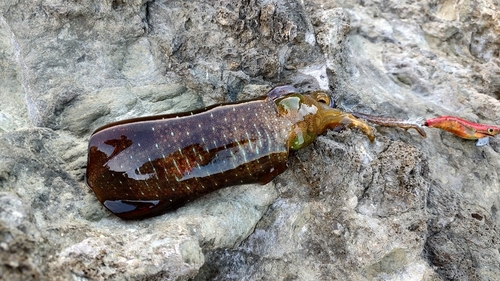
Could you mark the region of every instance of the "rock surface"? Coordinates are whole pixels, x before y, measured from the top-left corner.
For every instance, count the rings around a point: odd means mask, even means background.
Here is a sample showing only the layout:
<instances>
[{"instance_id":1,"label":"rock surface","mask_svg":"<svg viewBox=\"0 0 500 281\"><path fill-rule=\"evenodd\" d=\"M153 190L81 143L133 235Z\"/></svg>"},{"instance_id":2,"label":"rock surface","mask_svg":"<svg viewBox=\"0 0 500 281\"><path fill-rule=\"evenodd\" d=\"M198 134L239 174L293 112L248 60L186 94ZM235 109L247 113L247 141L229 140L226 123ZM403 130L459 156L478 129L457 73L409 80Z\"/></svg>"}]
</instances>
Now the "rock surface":
<instances>
[{"instance_id":1,"label":"rock surface","mask_svg":"<svg viewBox=\"0 0 500 281\"><path fill-rule=\"evenodd\" d=\"M221 190L166 215L140 221L122 221L105 210L84 182L87 142L93 130L107 123L126 118L189 110L219 102L240 100L262 95L275 84L292 84L302 90L317 89L330 90L342 109L413 120L441 115L455 115L483 123L500 124L500 3L486 0L396 1L229 1L112 0L108 1L10 0L0 2L0 279L5 280L497 280L500 275L500 141L495 137L483 148L439 130L427 129L428 139L423 139L413 131L377 127L376 142L370 143L359 131L329 132L302 151L292 154L288 170L266 186L246 185Z\"/></svg>"}]
</instances>

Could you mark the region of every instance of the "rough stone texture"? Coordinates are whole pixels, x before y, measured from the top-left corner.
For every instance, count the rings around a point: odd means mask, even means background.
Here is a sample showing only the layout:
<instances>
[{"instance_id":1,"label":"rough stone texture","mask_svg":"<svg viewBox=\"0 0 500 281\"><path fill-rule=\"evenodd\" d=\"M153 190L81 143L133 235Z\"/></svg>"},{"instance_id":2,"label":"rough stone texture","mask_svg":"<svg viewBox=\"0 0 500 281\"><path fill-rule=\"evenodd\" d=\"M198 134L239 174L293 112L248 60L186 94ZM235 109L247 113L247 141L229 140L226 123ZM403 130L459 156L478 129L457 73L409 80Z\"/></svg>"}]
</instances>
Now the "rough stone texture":
<instances>
[{"instance_id":1,"label":"rough stone texture","mask_svg":"<svg viewBox=\"0 0 500 281\"><path fill-rule=\"evenodd\" d=\"M82 1L50 0L5 0L0 3L0 279L5 280L433 280L497 280L500 275L500 178L500 141L494 137L488 146L476 148L473 143L431 128L425 140L413 131L376 127L377 139L373 144L357 131L331 132L318 138L312 146L291 155L288 170L267 186L247 185L222 190L168 214L143 221L122 221L105 210L84 183L87 142L93 130L109 122L132 117L188 110L219 102L240 100L262 95L275 84L293 84L298 88L331 90L340 108L412 120L450 114L485 123L500 123L500 4L496 1L481 0L401 1L243 1L97 0Z\"/></svg>"}]
</instances>

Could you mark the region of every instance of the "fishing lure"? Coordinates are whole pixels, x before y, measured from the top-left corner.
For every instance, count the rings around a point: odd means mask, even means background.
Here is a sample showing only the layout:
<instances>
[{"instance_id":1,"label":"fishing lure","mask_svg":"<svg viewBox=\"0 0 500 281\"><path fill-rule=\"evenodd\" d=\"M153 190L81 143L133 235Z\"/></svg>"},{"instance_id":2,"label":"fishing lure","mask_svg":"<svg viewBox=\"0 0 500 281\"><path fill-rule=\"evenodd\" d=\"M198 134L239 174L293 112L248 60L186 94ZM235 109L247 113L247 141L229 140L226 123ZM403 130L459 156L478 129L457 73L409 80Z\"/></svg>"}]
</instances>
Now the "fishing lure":
<instances>
[{"instance_id":1,"label":"fishing lure","mask_svg":"<svg viewBox=\"0 0 500 281\"><path fill-rule=\"evenodd\" d=\"M471 122L467 120L458 117L450 116L441 116L436 118L425 120L425 126L434 128L438 128L452 133L461 138L473 140L479 140L476 142L476 146L482 146L487 144L490 137L497 135L500 131L500 127Z\"/></svg>"},{"instance_id":2,"label":"fishing lure","mask_svg":"<svg viewBox=\"0 0 500 281\"><path fill-rule=\"evenodd\" d=\"M317 135L340 126L359 129L373 142L374 136L370 127L352 115L330 107L330 98L326 93L319 91L300 94L293 86L281 86L270 91L267 96L239 103L215 105L193 112L139 118L116 122L97 129L90 138L86 176L86 181L97 197L111 212L124 219L138 219L158 215L174 209L206 194L224 187L241 184L257 183L266 184L286 169L289 151L301 149L313 142Z\"/></svg>"},{"instance_id":3,"label":"fishing lure","mask_svg":"<svg viewBox=\"0 0 500 281\"><path fill-rule=\"evenodd\" d=\"M426 133L419 122L415 122L413 121L396 119L371 115L355 112L351 112L352 115L358 118L363 119L369 122L383 126L394 127L398 127L406 130L411 129L415 130L424 138L426 138Z\"/></svg>"}]
</instances>

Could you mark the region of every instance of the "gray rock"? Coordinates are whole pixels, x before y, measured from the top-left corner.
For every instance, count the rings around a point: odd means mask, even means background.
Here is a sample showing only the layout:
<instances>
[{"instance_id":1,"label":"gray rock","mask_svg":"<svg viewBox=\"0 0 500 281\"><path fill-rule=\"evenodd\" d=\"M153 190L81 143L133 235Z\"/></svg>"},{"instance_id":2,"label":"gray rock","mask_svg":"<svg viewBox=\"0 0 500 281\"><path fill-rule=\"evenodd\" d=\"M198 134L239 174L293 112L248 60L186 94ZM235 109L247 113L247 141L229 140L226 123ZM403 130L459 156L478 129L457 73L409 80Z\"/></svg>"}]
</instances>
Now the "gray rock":
<instances>
[{"instance_id":1,"label":"gray rock","mask_svg":"<svg viewBox=\"0 0 500 281\"><path fill-rule=\"evenodd\" d=\"M108 123L133 117L187 111L220 102L235 101L264 95L273 85L292 84L302 90L330 90L339 107L345 110L418 121L441 115L454 115L483 123L500 124L499 5L485 0L457 1L293 1L144 1L86 1L34 0L0 2L0 190L0 279L9 280L496 280L500 274L499 234L500 182L500 140L491 137L490 144L482 147L437 129L426 129L428 139L422 139L415 131L375 126L376 140L372 144L358 131L329 132L304 149L290 155L288 170L267 185L244 185L220 190L170 213L142 221L122 221L105 209L84 182L87 142L93 130Z\"/></svg>"}]
</instances>

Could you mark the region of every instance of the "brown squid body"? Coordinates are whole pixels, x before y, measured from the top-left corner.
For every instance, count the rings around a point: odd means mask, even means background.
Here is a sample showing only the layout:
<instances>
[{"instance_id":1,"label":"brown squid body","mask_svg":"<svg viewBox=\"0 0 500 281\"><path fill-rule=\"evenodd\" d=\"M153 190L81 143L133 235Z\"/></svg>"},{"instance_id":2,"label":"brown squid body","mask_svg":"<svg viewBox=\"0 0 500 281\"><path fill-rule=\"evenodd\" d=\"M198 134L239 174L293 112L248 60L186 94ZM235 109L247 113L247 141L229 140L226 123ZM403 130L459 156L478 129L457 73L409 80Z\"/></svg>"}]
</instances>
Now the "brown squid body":
<instances>
[{"instance_id":1,"label":"brown squid body","mask_svg":"<svg viewBox=\"0 0 500 281\"><path fill-rule=\"evenodd\" d=\"M239 103L215 105L195 112L139 118L117 122L100 128L94 132L90 139L86 177L87 184L92 188L98 199L112 212L123 219L138 219L161 214L181 206L190 201L211 192L227 186L252 183L266 184L286 169L289 150L296 150L306 146L329 128L344 127L355 127L360 129L373 141L373 134L369 126L351 115L329 106L330 100L327 94L318 91L299 95L296 89L290 86L282 86L274 89L265 97Z\"/></svg>"}]
</instances>

